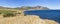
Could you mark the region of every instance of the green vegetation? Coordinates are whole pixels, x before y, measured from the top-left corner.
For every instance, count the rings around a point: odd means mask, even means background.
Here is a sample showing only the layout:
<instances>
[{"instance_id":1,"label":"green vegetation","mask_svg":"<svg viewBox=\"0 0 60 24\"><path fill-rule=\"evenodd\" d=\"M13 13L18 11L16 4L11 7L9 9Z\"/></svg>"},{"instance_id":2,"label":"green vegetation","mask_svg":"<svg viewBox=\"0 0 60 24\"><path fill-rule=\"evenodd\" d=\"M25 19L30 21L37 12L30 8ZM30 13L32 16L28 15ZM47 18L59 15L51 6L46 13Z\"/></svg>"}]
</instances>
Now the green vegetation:
<instances>
[{"instance_id":1,"label":"green vegetation","mask_svg":"<svg viewBox=\"0 0 60 24\"><path fill-rule=\"evenodd\" d=\"M3 14L3 17L12 17L17 15L15 14L17 11L5 10L0 10L0 14Z\"/></svg>"},{"instance_id":2,"label":"green vegetation","mask_svg":"<svg viewBox=\"0 0 60 24\"><path fill-rule=\"evenodd\" d=\"M16 12L16 11L4 10L0 10L0 13L9 13Z\"/></svg>"},{"instance_id":3,"label":"green vegetation","mask_svg":"<svg viewBox=\"0 0 60 24\"><path fill-rule=\"evenodd\" d=\"M13 13L12 13L7 13L2 16L4 17L12 17L17 15Z\"/></svg>"}]
</instances>

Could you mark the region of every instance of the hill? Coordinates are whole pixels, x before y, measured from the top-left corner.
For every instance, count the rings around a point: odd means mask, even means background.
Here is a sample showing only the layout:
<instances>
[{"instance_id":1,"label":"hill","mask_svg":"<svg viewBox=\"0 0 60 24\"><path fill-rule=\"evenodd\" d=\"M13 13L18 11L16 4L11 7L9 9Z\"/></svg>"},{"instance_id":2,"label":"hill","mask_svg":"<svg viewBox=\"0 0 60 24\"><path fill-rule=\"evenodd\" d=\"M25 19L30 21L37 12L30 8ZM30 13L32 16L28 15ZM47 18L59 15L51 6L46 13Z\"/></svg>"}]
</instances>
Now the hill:
<instances>
[{"instance_id":1,"label":"hill","mask_svg":"<svg viewBox=\"0 0 60 24\"><path fill-rule=\"evenodd\" d=\"M49 8L41 6L33 6L35 7L29 6L25 6L13 8L6 7L0 6L0 9L14 9L25 10L49 10Z\"/></svg>"}]
</instances>

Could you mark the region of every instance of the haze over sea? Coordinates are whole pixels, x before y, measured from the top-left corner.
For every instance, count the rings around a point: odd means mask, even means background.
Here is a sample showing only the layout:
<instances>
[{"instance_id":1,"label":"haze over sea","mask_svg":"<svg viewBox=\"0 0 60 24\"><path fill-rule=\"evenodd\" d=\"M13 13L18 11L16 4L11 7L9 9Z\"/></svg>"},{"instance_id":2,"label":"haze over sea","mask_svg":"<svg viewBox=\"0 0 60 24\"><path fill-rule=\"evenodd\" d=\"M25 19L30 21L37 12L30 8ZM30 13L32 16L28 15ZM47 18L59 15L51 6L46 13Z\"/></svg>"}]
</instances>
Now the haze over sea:
<instances>
[{"instance_id":1,"label":"haze over sea","mask_svg":"<svg viewBox=\"0 0 60 24\"><path fill-rule=\"evenodd\" d=\"M34 10L32 11L25 11L24 13L27 15L37 15L41 18L43 19L47 19L54 20L60 23L60 10Z\"/></svg>"}]
</instances>

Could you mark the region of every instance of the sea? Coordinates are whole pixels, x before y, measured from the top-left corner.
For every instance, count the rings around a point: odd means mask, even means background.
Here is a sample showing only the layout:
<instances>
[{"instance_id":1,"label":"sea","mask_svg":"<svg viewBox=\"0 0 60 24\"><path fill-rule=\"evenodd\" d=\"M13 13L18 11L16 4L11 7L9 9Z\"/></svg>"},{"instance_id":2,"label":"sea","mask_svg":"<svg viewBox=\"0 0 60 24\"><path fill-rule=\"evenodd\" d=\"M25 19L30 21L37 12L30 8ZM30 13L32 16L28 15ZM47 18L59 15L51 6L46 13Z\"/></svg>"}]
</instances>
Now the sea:
<instances>
[{"instance_id":1,"label":"sea","mask_svg":"<svg viewBox=\"0 0 60 24\"><path fill-rule=\"evenodd\" d=\"M27 11L23 12L26 14L24 15L38 15L40 18L45 19L53 20L60 23L60 10L30 10L32 11Z\"/></svg>"}]
</instances>

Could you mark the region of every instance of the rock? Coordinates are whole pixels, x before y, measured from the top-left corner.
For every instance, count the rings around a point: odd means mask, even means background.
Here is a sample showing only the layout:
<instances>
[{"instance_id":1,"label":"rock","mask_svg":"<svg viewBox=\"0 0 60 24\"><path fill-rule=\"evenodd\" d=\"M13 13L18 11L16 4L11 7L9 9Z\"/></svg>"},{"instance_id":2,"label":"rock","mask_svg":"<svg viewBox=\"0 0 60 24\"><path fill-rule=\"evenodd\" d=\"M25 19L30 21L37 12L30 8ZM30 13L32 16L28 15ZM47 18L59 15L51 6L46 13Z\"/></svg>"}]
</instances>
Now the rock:
<instances>
[{"instance_id":1,"label":"rock","mask_svg":"<svg viewBox=\"0 0 60 24\"><path fill-rule=\"evenodd\" d=\"M58 24L56 21L52 20L44 19L45 23L48 24Z\"/></svg>"},{"instance_id":2,"label":"rock","mask_svg":"<svg viewBox=\"0 0 60 24\"><path fill-rule=\"evenodd\" d=\"M38 17L33 17L35 16L31 17L33 16L22 16L18 17L8 18L3 19L5 20L4 23L5 24L33 24L34 20L38 19Z\"/></svg>"},{"instance_id":3,"label":"rock","mask_svg":"<svg viewBox=\"0 0 60 24\"><path fill-rule=\"evenodd\" d=\"M57 24L59 23L52 20L42 19L38 17L40 16L34 15L26 15L25 17L23 11L19 11L19 12L16 13L22 13L20 15L12 17L5 17L5 18L2 16L0 16L0 24Z\"/></svg>"},{"instance_id":4,"label":"rock","mask_svg":"<svg viewBox=\"0 0 60 24\"><path fill-rule=\"evenodd\" d=\"M49 20L45 19L47 20L39 18L39 16L32 15L28 15L26 16L22 16L10 17L4 18L1 20L0 21L1 21L0 24L59 24L57 22L50 20Z\"/></svg>"}]
</instances>

